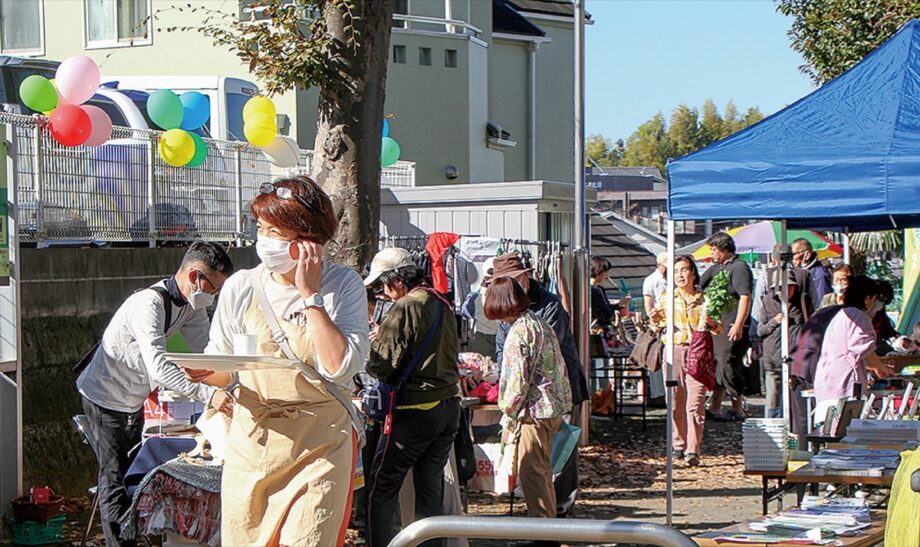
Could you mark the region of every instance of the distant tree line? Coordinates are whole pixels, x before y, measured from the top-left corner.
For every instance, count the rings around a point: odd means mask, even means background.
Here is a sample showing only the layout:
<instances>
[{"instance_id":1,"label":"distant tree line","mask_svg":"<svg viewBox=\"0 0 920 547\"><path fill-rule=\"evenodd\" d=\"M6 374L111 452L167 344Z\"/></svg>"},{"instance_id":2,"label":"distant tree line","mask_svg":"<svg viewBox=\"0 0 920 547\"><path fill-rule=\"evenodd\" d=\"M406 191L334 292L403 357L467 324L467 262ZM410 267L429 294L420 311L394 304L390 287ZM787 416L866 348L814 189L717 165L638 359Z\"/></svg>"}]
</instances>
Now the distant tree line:
<instances>
[{"instance_id":1,"label":"distant tree line","mask_svg":"<svg viewBox=\"0 0 920 547\"><path fill-rule=\"evenodd\" d=\"M671 112L670 122L666 121L661 111L644 123L625 141L619 139L614 142L600 134L594 134L587 138L585 152L588 166L610 167L621 166L657 166L666 177L665 164L669 158L676 159L706 146L763 119L763 114L755 106L740 114L733 102L729 101L721 115L712 100L706 99L701 110L682 104Z\"/></svg>"}]
</instances>

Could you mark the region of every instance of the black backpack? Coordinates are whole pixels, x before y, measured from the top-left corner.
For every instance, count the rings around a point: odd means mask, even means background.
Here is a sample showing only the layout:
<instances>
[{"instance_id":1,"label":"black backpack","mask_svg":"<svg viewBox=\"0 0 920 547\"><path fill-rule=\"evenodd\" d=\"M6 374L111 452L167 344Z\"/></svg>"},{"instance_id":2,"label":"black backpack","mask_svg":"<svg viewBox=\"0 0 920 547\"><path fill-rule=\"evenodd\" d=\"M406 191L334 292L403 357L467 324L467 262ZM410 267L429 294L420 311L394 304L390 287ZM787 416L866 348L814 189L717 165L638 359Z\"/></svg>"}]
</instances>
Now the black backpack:
<instances>
[{"instance_id":1,"label":"black backpack","mask_svg":"<svg viewBox=\"0 0 920 547\"><path fill-rule=\"evenodd\" d=\"M134 292L139 292L143 290L153 290L160 295L164 308L165 313L164 334L168 332L172 321L172 306L170 305L171 297L167 289L159 286L151 286ZM101 343L101 337L92 347L72 368L73 373L78 376L88 367Z\"/></svg>"}]
</instances>

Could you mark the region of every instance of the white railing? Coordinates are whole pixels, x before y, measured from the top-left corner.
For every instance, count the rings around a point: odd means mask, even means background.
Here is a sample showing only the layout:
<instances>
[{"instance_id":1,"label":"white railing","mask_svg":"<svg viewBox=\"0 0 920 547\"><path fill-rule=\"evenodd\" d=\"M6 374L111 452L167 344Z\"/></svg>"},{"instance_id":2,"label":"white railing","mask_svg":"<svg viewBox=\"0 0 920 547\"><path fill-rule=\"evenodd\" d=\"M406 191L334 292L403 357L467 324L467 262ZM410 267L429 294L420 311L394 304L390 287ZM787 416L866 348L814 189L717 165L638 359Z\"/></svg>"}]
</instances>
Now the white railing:
<instances>
[{"instance_id":1,"label":"white railing","mask_svg":"<svg viewBox=\"0 0 920 547\"><path fill-rule=\"evenodd\" d=\"M110 142L100 147L64 147L51 138L44 118L1 113L0 122L5 125L13 171L8 179L15 182L16 194L11 200L18 207L20 240L39 244L56 241L79 242L136 242L154 245L158 242L185 241L201 238L217 241L240 241L254 238L254 225L248 211L248 203L255 197L260 185L277 177L311 172L312 150L301 150L298 167L288 170L275 168L259 150L246 143L206 139L208 158L196 168L172 167L162 161L156 150L159 131L115 127ZM402 187L415 185L415 164L410 162L399 162L382 170L381 186Z\"/></svg>"},{"instance_id":2,"label":"white railing","mask_svg":"<svg viewBox=\"0 0 920 547\"><path fill-rule=\"evenodd\" d=\"M448 19L404 14L393 14L393 29L412 31L410 30L437 32L448 34L458 34L478 38L482 33L481 29L461 20Z\"/></svg>"}]
</instances>

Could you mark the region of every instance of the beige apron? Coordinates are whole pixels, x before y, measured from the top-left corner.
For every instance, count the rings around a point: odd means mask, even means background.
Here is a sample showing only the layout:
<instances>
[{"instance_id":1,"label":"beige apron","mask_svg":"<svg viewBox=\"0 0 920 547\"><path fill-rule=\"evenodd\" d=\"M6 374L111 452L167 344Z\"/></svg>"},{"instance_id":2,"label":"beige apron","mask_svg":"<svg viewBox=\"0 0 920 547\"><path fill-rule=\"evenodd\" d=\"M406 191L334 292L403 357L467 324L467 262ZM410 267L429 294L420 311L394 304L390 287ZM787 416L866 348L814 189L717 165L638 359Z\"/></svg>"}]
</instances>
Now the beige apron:
<instances>
[{"instance_id":1,"label":"beige apron","mask_svg":"<svg viewBox=\"0 0 920 547\"><path fill-rule=\"evenodd\" d=\"M224 546L308 546L325 547L342 544L350 513L352 485L357 447L348 413L319 381L311 381L298 371L272 370L240 373L240 390L231 425L222 479L222 512L221 539ZM270 329L256 297L243 319L244 332L259 336L259 354L284 357L283 352L272 339ZM279 318L294 353L310 366L315 366L313 348L304 328Z\"/></svg>"}]
</instances>

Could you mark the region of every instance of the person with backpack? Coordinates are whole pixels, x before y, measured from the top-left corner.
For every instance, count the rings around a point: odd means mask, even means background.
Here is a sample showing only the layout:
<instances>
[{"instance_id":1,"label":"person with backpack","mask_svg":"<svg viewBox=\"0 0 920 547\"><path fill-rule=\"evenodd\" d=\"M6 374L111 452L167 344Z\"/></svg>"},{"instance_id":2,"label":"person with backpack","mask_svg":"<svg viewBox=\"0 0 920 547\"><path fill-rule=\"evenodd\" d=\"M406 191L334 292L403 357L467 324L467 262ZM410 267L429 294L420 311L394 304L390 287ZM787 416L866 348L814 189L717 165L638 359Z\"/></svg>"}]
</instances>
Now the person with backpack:
<instances>
[{"instance_id":1,"label":"person with backpack","mask_svg":"<svg viewBox=\"0 0 920 547\"><path fill-rule=\"evenodd\" d=\"M220 246L207 242L195 242L187 250L176 274L148 288L134 293L121 305L104 331L101 341L81 363L76 384L88 422L88 432L99 468L97 485L101 520L106 543L110 546L133 544L120 539L120 522L131 503L124 484L124 476L130 465L129 452L141 442L143 426L143 405L152 389L161 386L229 414L232 410L232 398L224 392L210 386L189 381L178 366L166 359L166 341L172 334L180 331L192 352L201 352L208 342L209 320L206 310L213 302L233 268L230 258Z\"/></svg>"},{"instance_id":2,"label":"person with backpack","mask_svg":"<svg viewBox=\"0 0 920 547\"><path fill-rule=\"evenodd\" d=\"M380 251L374 258L364 285L381 287L384 296L395 302L383 319L373 340L366 368L369 374L385 385L375 389L382 396L393 392L392 407L384 400L385 414L382 418L382 430L372 464L365 476L368 490L368 543L370 547L385 547L398 534L400 519L398 495L407 473L413 472L415 492L415 519L443 515L444 470L459 427L460 415L460 389L457 357L459 350L456 319L450 304L435 291L424 285L424 273L418 268L407 250L393 247Z\"/></svg>"}]
</instances>

